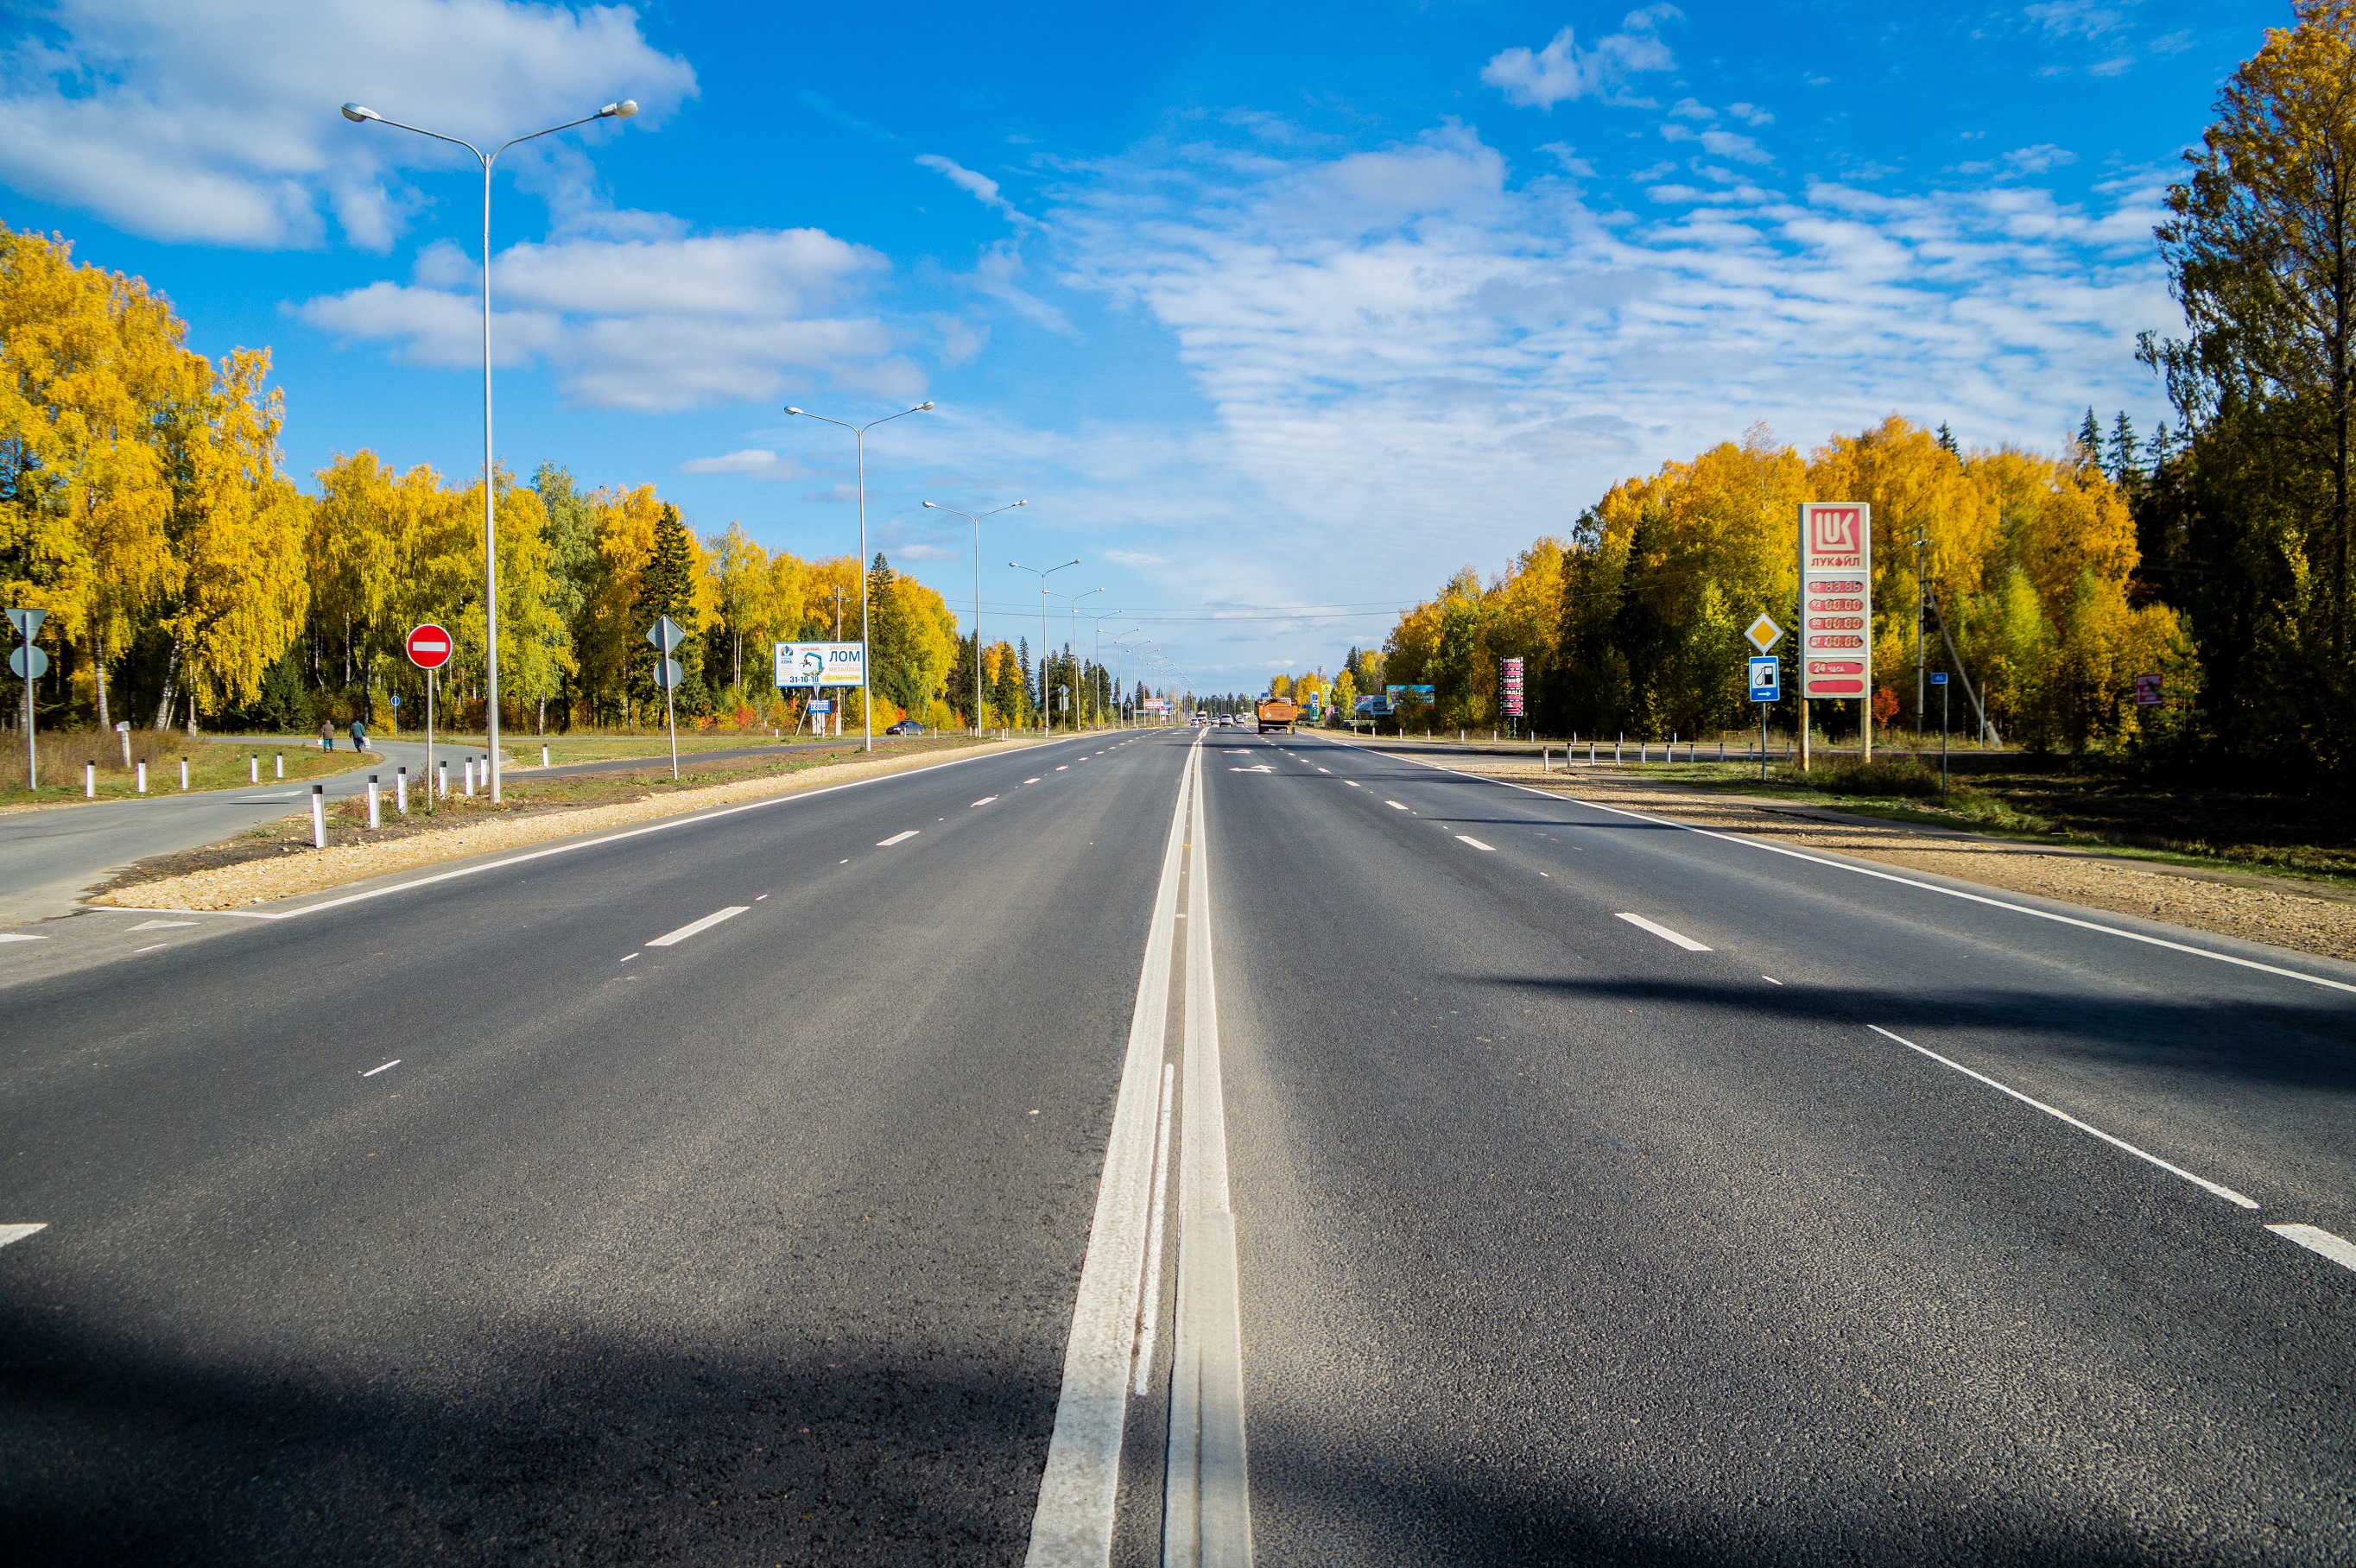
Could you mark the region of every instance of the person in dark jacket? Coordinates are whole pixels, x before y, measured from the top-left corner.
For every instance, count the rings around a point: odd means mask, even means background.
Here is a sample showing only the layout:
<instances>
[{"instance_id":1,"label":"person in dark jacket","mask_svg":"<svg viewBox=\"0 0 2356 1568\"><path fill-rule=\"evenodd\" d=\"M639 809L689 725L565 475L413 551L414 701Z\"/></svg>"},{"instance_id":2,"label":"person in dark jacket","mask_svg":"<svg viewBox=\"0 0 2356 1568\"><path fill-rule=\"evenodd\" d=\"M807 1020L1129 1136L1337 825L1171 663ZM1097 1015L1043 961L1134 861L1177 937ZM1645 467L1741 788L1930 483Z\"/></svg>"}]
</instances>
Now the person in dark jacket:
<instances>
[{"instance_id":1,"label":"person in dark jacket","mask_svg":"<svg viewBox=\"0 0 2356 1568\"><path fill-rule=\"evenodd\" d=\"M366 750L367 735L366 726L363 720L356 718L350 727L350 733L355 752L362 752Z\"/></svg>"}]
</instances>

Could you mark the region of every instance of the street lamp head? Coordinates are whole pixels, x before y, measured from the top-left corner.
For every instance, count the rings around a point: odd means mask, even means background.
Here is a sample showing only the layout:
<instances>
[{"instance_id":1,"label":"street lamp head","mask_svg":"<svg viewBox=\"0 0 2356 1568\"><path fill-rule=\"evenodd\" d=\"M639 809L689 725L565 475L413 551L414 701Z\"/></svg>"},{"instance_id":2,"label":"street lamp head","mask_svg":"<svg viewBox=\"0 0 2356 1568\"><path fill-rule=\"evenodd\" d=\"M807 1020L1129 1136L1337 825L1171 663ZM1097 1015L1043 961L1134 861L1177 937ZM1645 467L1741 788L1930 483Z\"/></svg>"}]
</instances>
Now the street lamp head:
<instances>
[{"instance_id":1,"label":"street lamp head","mask_svg":"<svg viewBox=\"0 0 2356 1568\"><path fill-rule=\"evenodd\" d=\"M603 107L597 112L597 118L610 118L626 119L635 116L639 108L634 100L626 99Z\"/></svg>"},{"instance_id":2,"label":"street lamp head","mask_svg":"<svg viewBox=\"0 0 2356 1568\"><path fill-rule=\"evenodd\" d=\"M1019 499L1011 505L1014 507L1019 507L1027 506L1027 500L1023 499Z\"/></svg>"},{"instance_id":3,"label":"street lamp head","mask_svg":"<svg viewBox=\"0 0 2356 1568\"><path fill-rule=\"evenodd\" d=\"M928 400L916 408L913 411L932 411L935 408L935 402Z\"/></svg>"},{"instance_id":4,"label":"street lamp head","mask_svg":"<svg viewBox=\"0 0 2356 1568\"><path fill-rule=\"evenodd\" d=\"M341 107L341 113L348 121L358 123L380 120L381 116L372 110L353 102L346 102Z\"/></svg>"},{"instance_id":5,"label":"street lamp head","mask_svg":"<svg viewBox=\"0 0 2356 1568\"><path fill-rule=\"evenodd\" d=\"M798 407L787 406L784 411L787 414L796 416L802 415L804 411Z\"/></svg>"}]
</instances>

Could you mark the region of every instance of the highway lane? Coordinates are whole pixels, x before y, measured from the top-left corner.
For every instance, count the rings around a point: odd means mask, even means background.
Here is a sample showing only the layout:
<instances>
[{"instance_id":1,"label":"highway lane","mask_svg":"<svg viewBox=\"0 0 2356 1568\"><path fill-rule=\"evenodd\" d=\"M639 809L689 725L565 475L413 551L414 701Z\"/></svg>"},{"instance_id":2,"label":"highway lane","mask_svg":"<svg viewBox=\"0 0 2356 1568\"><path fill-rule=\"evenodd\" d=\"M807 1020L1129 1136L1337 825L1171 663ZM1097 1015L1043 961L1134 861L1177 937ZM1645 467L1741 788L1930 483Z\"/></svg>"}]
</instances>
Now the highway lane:
<instances>
[{"instance_id":1,"label":"highway lane","mask_svg":"<svg viewBox=\"0 0 2356 1568\"><path fill-rule=\"evenodd\" d=\"M1010 1561L1026 1540L1183 740L1075 741L916 773L194 942L140 961L14 986L1 1078L0 1216L50 1227L0 1250L0 1430L13 1548L39 1562Z\"/></svg>"},{"instance_id":2,"label":"highway lane","mask_svg":"<svg viewBox=\"0 0 2356 1568\"><path fill-rule=\"evenodd\" d=\"M0 1051L0 1219L51 1225L0 1250L5 1516L48 1560L964 1562L1151 1561L1194 1534L1278 1562L2326 1562L2355 1556L2356 1272L2265 1228L2356 1237L2350 993L1302 737L1215 734L1200 745L1200 799L1181 795L1188 736L1094 737L784 801L190 941L110 966L1 984L16 1029ZM2118 920L2121 928L2354 986L2351 969ZM1222 1403L1221 1322L1237 1363L1235 1412Z\"/></svg>"},{"instance_id":3,"label":"highway lane","mask_svg":"<svg viewBox=\"0 0 2356 1568\"><path fill-rule=\"evenodd\" d=\"M1208 773L1256 1538L1267 1560L1335 1563L1583 1561L2329 1562L2356 1552L2356 1274L2265 1229L2296 1221L2356 1236L2351 996L1301 737L1215 741ZM2254 1212L1872 1031L1878 1024L2263 1205ZM1304 985L1293 956L1309 931L1332 984ZM2349 967L2297 958L2284 965L2350 983Z\"/></svg>"}]
</instances>

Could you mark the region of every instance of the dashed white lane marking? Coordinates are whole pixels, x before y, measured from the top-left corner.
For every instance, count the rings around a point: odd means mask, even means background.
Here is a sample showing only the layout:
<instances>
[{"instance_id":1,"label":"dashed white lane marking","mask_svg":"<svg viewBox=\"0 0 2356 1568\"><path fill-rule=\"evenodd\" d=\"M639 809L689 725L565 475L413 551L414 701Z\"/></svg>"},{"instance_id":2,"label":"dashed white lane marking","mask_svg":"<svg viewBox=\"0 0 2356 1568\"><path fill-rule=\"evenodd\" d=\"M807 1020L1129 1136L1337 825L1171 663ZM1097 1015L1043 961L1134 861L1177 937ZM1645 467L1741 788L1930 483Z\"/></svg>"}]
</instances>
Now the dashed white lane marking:
<instances>
[{"instance_id":1,"label":"dashed white lane marking","mask_svg":"<svg viewBox=\"0 0 2356 1568\"><path fill-rule=\"evenodd\" d=\"M882 848L894 846L918 836L921 830L910 829L902 832L877 842L876 847Z\"/></svg>"},{"instance_id":2,"label":"dashed white lane marking","mask_svg":"<svg viewBox=\"0 0 2356 1568\"><path fill-rule=\"evenodd\" d=\"M762 895L756 895L755 901L762 901L771 895L764 894Z\"/></svg>"},{"instance_id":3,"label":"dashed white lane marking","mask_svg":"<svg viewBox=\"0 0 2356 1568\"><path fill-rule=\"evenodd\" d=\"M130 932L134 933L151 930L189 926L198 923L190 921L152 919L127 928Z\"/></svg>"},{"instance_id":4,"label":"dashed white lane marking","mask_svg":"<svg viewBox=\"0 0 2356 1568\"><path fill-rule=\"evenodd\" d=\"M134 956L151 952L162 950L169 945L169 944L156 944L134 949Z\"/></svg>"},{"instance_id":5,"label":"dashed white lane marking","mask_svg":"<svg viewBox=\"0 0 2356 1568\"><path fill-rule=\"evenodd\" d=\"M0 1223L0 1246L5 1246L22 1240L48 1228L47 1222L15 1222L11 1223Z\"/></svg>"},{"instance_id":6,"label":"dashed white lane marking","mask_svg":"<svg viewBox=\"0 0 2356 1568\"><path fill-rule=\"evenodd\" d=\"M1063 765L1059 765L1053 771L1067 771L1068 763Z\"/></svg>"},{"instance_id":7,"label":"dashed white lane marking","mask_svg":"<svg viewBox=\"0 0 2356 1568\"><path fill-rule=\"evenodd\" d=\"M1036 783L1041 781L1037 776L1023 779L1023 784L1027 784Z\"/></svg>"},{"instance_id":8,"label":"dashed white lane marking","mask_svg":"<svg viewBox=\"0 0 2356 1568\"><path fill-rule=\"evenodd\" d=\"M1401 803L1392 800L1386 800L1385 804L1393 808L1404 811L1408 809Z\"/></svg>"},{"instance_id":9,"label":"dashed white lane marking","mask_svg":"<svg viewBox=\"0 0 2356 1568\"><path fill-rule=\"evenodd\" d=\"M393 1059L373 1069L364 1072L359 1075L364 1078L372 1077L392 1067L399 1065L402 1059Z\"/></svg>"},{"instance_id":10,"label":"dashed white lane marking","mask_svg":"<svg viewBox=\"0 0 2356 1568\"><path fill-rule=\"evenodd\" d=\"M2203 1179L2044 1103L1877 1025L1868 1025L1870 1030L2109 1144L2244 1209L2255 1211L2260 1204L2231 1189Z\"/></svg>"},{"instance_id":11,"label":"dashed white lane marking","mask_svg":"<svg viewBox=\"0 0 2356 1568\"><path fill-rule=\"evenodd\" d=\"M625 963L630 962L641 955L638 953L635 952L622 957L618 962Z\"/></svg>"},{"instance_id":12,"label":"dashed white lane marking","mask_svg":"<svg viewBox=\"0 0 2356 1568\"><path fill-rule=\"evenodd\" d=\"M665 947L676 944L737 915L747 912L749 906L729 906L650 941L646 945L651 947Z\"/></svg>"},{"instance_id":13,"label":"dashed white lane marking","mask_svg":"<svg viewBox=\"0 0 2356 1568\"><path fill-rule=\"evenodd\" d=\"M1330 770L1321 766L1315 770L1322 773L1330 773Z\"/></svg>"},{"instance_id":14,"label":"dashed white lane marking","mask_svg":"<svg viewBox=\"0 0 2356 1568\"><path fill-rule=\"evenodd\" d=\"M0 942L26 942L46 940L45 936L34 934L11 933L0 933Z\"/></svg>"},{"instance_id":15,"label":"dashed white lane marking","mask_svg":"<svg viewBox=\"0 0 2356 1568\"><path fill-rule=\"evenodd\" d=\"M1773 976L1762 974L1761 977L1764 980L1771 984L1781 986L1784 984Z\"/></svg>"},{"instance_id":16,"label":"dashed white lane marking","mask_svg":"<svg viewBox=\"0 0 2356 1568\"><path fill-rule=\"evenodd\" d=\"M1458 834L1454 836L1461 841L1479 850L1486 852L1494 852L1494 847L1468 835Z\"/></svg>"},{"instance_id":17,"label":"dashed white lane marking","mask_svg":"<svg viewBox=\"0 0 2356 1568\"><path fill-rule=\"evenodd\" d=\"M1617 917L1675 944L1687 951L1696 952L1708 952L1712 949L1665 926L1638 914L1627 912L1618 912Z\"/></svg>"},{"instance_id":18,"label":"dashed white lane marking","mask_svg":"<svg viewBox=\"0 0 2356 1568\"><path fill-rule=\"evenodd\" d=\"M991 803L996 800L998 796L994 795L970 803L969 808L975 807Z\"/></svg>"},{"instance_id":19,"label":"dashed white lane marking","mask_svg":"<svg viewBox=\"0 0 2356 1568\"><path fill-rule=\"evenodd\" d=\"M2267 1230L2351 1270L2356 1272L2356 1244L2319 1227L2302 1223L2267 1224Z\"/></svg>"},{"instance_id":20,"label":"dashed white lane marking","mask_svg":"<svg viewBox=\"0 0 2356 1568\"><path fill-rule=\"evenodd\" d=\"M1347 780L1344 781L1350 787L1362 787L1356 781Z\"/></svg>"}]
</instances>

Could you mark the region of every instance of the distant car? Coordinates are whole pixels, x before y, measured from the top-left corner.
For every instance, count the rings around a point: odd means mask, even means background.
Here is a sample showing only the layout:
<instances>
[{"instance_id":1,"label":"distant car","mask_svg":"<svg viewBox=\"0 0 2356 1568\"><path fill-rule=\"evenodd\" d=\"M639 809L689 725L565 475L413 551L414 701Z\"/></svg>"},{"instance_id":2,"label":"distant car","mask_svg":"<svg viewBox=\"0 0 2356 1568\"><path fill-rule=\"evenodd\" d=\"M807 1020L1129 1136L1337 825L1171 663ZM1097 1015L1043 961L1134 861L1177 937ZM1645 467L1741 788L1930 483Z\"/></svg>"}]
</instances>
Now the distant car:
<instances>
[{"instance_id":1,"label":"distant car","mask_svg":"<svg viewBox=\"0 0 2356 1568\"><path fill-rule=\"evenodd\" d=\"M909 718L905 720L887 728L886 733L890 735L922 735L925 731L925 727Z\"/></svg>"}]
</instances>

